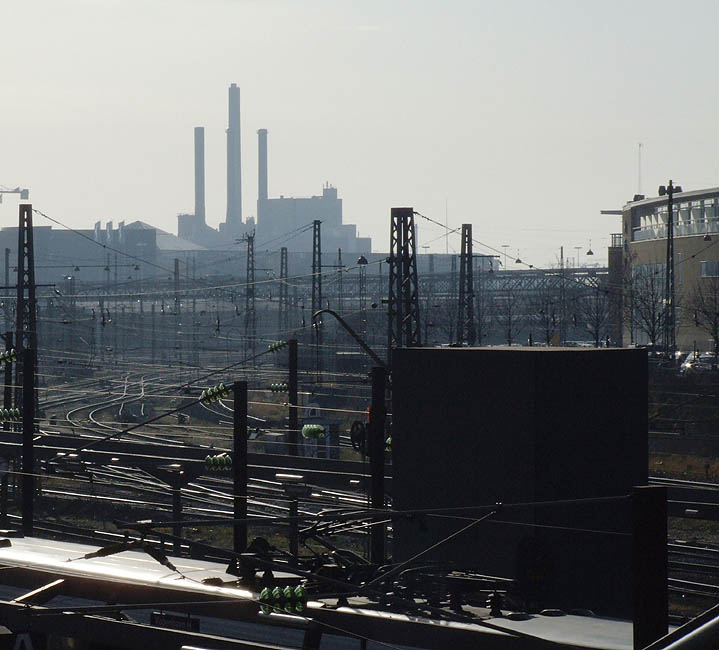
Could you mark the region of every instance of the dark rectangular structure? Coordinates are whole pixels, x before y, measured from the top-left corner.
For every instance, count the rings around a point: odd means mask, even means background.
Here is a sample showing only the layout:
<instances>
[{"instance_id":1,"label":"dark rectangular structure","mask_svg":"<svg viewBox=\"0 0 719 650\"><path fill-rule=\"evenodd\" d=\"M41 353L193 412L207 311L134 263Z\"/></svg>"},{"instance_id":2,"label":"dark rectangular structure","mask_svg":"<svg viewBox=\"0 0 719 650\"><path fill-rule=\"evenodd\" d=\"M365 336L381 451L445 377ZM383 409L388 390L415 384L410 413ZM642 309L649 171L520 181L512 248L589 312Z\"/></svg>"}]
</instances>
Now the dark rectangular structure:
<instances>
[{"instance_id":1,"label":"dark rectangular structure","mask_svg":"<svg viewBox=\"0 0 719 650\"><path fill-rule=\"evenodd\" d=\"M393 352L393 497L395 509L445 509L506 503L501 512L439 548L429 557L486 573L515 578L526 607L590 608L605 614L632 616L631 487L647 483L647 364L645 350L541 348L407 348ZM433 515L404 518L394 524L394 556L400 560L410 558L487 512L445 510L444 516ZM565 503L525 506L512 505L565 501Z\"/></svg>"}]
</instances>

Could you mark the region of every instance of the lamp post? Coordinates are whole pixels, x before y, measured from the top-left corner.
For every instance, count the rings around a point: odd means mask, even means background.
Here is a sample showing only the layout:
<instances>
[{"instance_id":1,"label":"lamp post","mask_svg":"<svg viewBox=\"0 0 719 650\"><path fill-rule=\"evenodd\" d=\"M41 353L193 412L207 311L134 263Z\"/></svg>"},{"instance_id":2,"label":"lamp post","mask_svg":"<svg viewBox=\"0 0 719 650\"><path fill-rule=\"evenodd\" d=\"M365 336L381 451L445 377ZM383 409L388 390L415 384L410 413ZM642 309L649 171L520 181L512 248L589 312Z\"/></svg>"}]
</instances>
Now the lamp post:
<instances>
[{"instance_id":1,"label":"lamp post","mask_svg":"<svg viewBox=\"0 0 719 650\"><path fill-rule=\"evenodd\" d=\"M671 178L667 186L661 185L658 190L659 196L667 195L667 244L665 286L664 325L664 342L665 352L671 364L673 364L676 345L676 320L675 297L674 254L673 202L673 194L682 192L681 186L674 186Z\"/></svg>"}]
</instances>

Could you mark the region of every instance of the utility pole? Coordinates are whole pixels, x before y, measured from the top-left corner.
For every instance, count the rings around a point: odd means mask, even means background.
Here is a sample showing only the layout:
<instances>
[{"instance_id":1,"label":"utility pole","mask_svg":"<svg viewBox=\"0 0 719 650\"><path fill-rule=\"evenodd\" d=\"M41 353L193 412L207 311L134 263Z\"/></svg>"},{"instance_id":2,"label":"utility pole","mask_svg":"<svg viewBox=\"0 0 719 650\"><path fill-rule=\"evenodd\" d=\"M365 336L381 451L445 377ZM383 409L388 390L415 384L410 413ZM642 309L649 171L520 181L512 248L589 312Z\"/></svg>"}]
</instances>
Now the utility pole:
<instances>
[{"instance_id":1,"label":"utility pole","mask_svg":"<svg viewBox=\"0 0 719 650\"><path fill-rule=\"evenodd\" d=\"M430 335L429 331L430 323L430 316L433 312L433 308L432 303L434 299L435 285L435 263L434 254L428 254L428 280L426 285L427 289L427 295L425 305L425 323L424 338L425 344L430 345Z\"/></svg>"},{"instance_id":2,"label":"utility pole","mask_svg":"<svg viewBox=\"0 0 719 650\"><path fill-rule=\"evenodd\" d=\"M256 324L255 299L255 268L254 239L255 237L254 232L246 234L240 239L247 243L246 285L245 290L245 321L244 325L245 333L245 357L254 356L255 352Z\"/></svg>"},{"instance_id":3,"label":"utility pole","mask_svg":"<svg viewBox=\"0 0 719 650\"><path fill-rule=\"evenodd\" d=\"M118 297L117 295L118 291L118 266L117 253L114 254L114 283L113 290L114 296L113 335L113 356L117 364L118 359L118 332L119 320Z\"/></svg>"},{"instance_id":4,"label":"utility pole","mask_svg":"<svg viewBox=\"0 0 719 650\"><path fill-rule=\"evenodd\" d=\"M294 456L298 456L299 452L298 448L299 444L298 404L298 344L297 339L291 339L288 341L289 363L288 402L289 409L288 413L289 445L289 455Z\"/></svg>"},{"instance_id":5,"label":"utility pole","mask_svg":"<svg viewBox=\"0 0 719 650\"><path fill-rule=\"evenodd\" d=\"M16 365L23 365L22 404L22 448L23 452L22 463L22 530L24 535L29 536L33 535L35 478L34 463L34 446L35 406L36 402L35 385L36 348L26 347L22 353L22 361Z\"/></svg>"},{"instance_id":6,"label":"utility pole","mask_svg":"<svg viewBox=\"0 0 719 650\"><path fill-rule=\"evenodd\" d=\"M287 247L282 247L280 253L280 274L279 297L279 314L278 331L284 333L288 331L289 327L289 311L288 288L288 251Z\"/></svg>"},{"instance_id":7,"label":"utility pole","mask_svg":"<svg viewBox=\"0 0 719 650\"><path fill-rule=\"evenodd\" d=\"M7 362L4 366L4 383L3 408L7 410L12 408L12 364ZM7 471L3 476L0 485L0 520L3 525L7 525L8 486L9 475ZM5 335L5 351L10 352L13 347L13 331L7 331ZM10 431L13 426L10 422L5 422L2 427L6 431Z\"/></svg>"},{"instance_id":8,"label":"utility pole","mask_svg":"<svg viewBox=\"0 0 719 650\"><path fill-rule=\"evenodd\" d=\"M421 323L419 310L418 281L416 262L416 233L413 208L404 207L391 209L391 220L388 299L388 363L391 363L391 350L395 347L406 347L421 346Z\"/></svg>"},{"instance_id":9,"label":"utility pole","mask_svg":"<svg viewBox=\"0 0 719 650\"><path fill-rule=\"evenodd\" d=\"M476 332L474 314L473 260L472 255L472 224L463 224L461 248L458 313L456 342L461 345L466 342L470 346L474 345L476 338Z\"/></svg>"},{"instance_id":10,"label":"utility pole","mask_svg":"<svg viewBox=\"0 0 719 650\"><path fill-rule=\"evenodd\" d=\"M192 295L192 316L193 338L193 364L199 368L200 362L200 358L197 337L197 328L198 326L196 312L196 297L197 293L193 290ZM192 285L193 289L196 289L196 256L193 252L192 263Z\"/></svg>"},{"instance_id":11,"label":"utility pole","mask_svg":"<svg viewBox=\"0 0 719 650\"><path fill-rule=\"evenodd\" d=\"M384 501L385 439L385 419L386 413L385 400L386 378L386 368L379 366L374 366L371 371L372 387L372 398L370 410L368 445L369 449L371 481L370 486L370 506L374 511L384 509L385 505ZM370 534L370 562L379 565L384 564L384 549L385 525L376 520L372 526Z\"/></svg>"},{"instance_id":12,"label":"utility pole","mask_svg":"<svg viewBox=\"0 0 719 650\"><path fill-rule=\"evenodd\" d=\"M456 255L452 254L451 259L450 273L449 294L450 308L446 311L450 314L454 313L455 308L455 304L457 300L457 260ZM454 322L450 315L449 322L449 342L451 343L455 340L454 329Z\"/></svg>"},{"instance_id":13,"label":"utility pole","mask_svg":"<svg viewBox=\"0 0 719 650\"><path fill-rule=\"evenodd\" d=\"M5 248L5 266L4 287L10 287L9 280L9 266L10 252L11 252L9 248ZM8 305L6 304L4 309L5 329L6 331L10 329L11 325L10 316L10 310ZM8 288L3 291L3 295L8 296L10 295Z\"/></svg>"},{"instance_id":14,"label":"utility pole","mask_svg":"<svg viewBox=\"0 0 719 650\"><path fill-rule=\"evenodd\" d=\"M236 381L233 385L234 414L233 419L233 461L232 465L233 477L233 516L236 521L233 530L233 549L235 553L241 553L246 550L248 533L247 528L247 493L248 471L247 427L248 397L246 381Z\"/></svg>"},{"instance_id":15,"label":"utility pole","mask_svg":"<svg viewBox=\"0 0 719 650\"><path fill-rule=\"evenodd\" d=\"M154 301L151 307L151 362L154 366L156 359L156 329L155 306Z\"/></svg>"},{"instance_id":16,"label":"utility pole","mask_svg":"<svg viewBox=\"0 0 719 650\"><path fill-rule=\"evenodd\" d=\"M338 260L337 264L338 268L338 298L337 311L341 314L343 311L343 274L342 253L342 249L338 247Z\"/></svg>"},{"instance_id":17,"label":"utility pole","mask_svg":"<svg viewBox=\"0 0 719 650\"><path fill-rule=\"evenodd\" d=\"M676 345L676 319L675 296L674 250L674 235L673 200L674 194L683 192L681 186L674 186L671 179L667 186L660 185L658 195L667 195L667 241L665 287L665 307L664 342L665 352L670 364L674 364L674 360Z\"/></svg>"},{"instance_id":18,"label":"utility pole","mask_svg":"<svg viewBox=\"0 0 719 650\"><path fill-rule=\"evenodd\" d=\"M567 335L567 321L566 298L566 279L564 255L564 249L562 245L560 248L560 340L562 345L566 345Z\"/></svg>"},{"instance_id":19,"label":"utility pole","mask_svg":"<svg viewBox=\"0 0 719 650\"><path fill-rule=\"evenodd\" d=\"M312 295L311 314L323 308L322 299L322 272L321 249L321 220L313 220L313 227L312 268ZM312 328L312 337L316 352L316 372L320 375L322 368L322 324L319 320Z\"/></svg>"},{"instance_id":20,"label":"utility pole","mask_svg":"<svg viewBox=\"0 0 719 650\"><path fill-rule=\"evenodd\" d=\"M174 258L174 310L175 326L174 345L176 352L176 356L178 363L182 364L182 342L180 329L181 323L181 313L180 315L181 306L179 292L180 277L179 266L179 258Z\"/></svg>"},{"instance_id":21,"label":"utility pole","mask_svg":"<svg viewBox=\"0 0 719 650\"><path fill-rule=\"evenodd\" d=\"M361 315L361 333L364 338L367 333L366 295L367 293L367 273L366 275L368 261L364 255L361 255L357 261L359 272L359 308Z\"/></svg>"}]
</instances>

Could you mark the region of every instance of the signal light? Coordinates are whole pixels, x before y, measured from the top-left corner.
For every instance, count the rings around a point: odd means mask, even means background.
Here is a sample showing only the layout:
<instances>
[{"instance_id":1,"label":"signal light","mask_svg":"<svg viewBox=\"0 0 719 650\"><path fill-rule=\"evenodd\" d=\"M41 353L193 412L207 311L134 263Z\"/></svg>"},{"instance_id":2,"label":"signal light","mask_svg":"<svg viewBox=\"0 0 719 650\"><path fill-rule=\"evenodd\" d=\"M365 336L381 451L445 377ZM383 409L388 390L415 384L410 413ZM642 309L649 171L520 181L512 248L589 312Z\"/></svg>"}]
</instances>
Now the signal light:
<instances>
[{"instance_id":1,"label":"signal light","mask_svg":"<svg viewBox=\"0 0 719 650\"><path fill-rule=\"evenodd\" d=\"M200 397L200 399L203 403L208 404L219 401L221 399L229 396L229 389L223 383L203 391Z\"/></svg>"},{"instance_id":2,"label":"signal light","mask_svg":"<svg viewBox=\"0 0 719 650\"><path fill-rule=\"evenodd\" d=\"M271 343L268 347L268 351L273 352L277 351L283 348L287 345L287 342L283 341L278 341Z\"/></svg>"},{"instance_id":3,"label":"signal light","mask_svg":"<svg viewBox=\"0 0 719 650\"><path fill-rule=\"evenodd\" d=\"M8 409L1 408L0 411L0 421L7 422L17 422L22 419L22 415L20 409L16 408Z\"/></svg>"},{"instance_id":4,"label":"signal light","mask_svg":"<svg viewBox=\"0 0 719 650\"><path fill-rule=\"evenodd\" d=\"M232 457L225 453L223 453L216 455L207 455L205 459L205 468L211 471L221 471L230 470L232 467Z\"/></svg>"},{"instance_id":5,"label":"signal light","mask_svg":"<svg viewBox=\"0 0 719 650\"><path fill-rule=\"evenodd\" d=\"M325 437L325 430L324 426L317 424L307 424L302 427L301 433L304 439L317 439Z\"/></svg>"},{"instance_id":6,"label":"signal light","mask_svg":"<svg viewBox=\"0 0 719 650\"><path fill-rule=\"evenodd\" d=\"M261 591L258 599L260 603L262 613L267 614L283 611L289 614L301 613L305 610L307 603L307 593L304 587L298 584L294 589L288 585L283 588L276 586L272 589L268 587L264 587Z\"/></svg>"},{"instance_id":7,"label":"signal light","mask_svg":"<svg viewBox=\"0 0 719 650\"><path fill-rule=\"evenodd\" d=\"M16 351L13 347L12 349L6 351L0 354L0 363L5 364L15 362L17 361L17 355Z\"/></svg>"},{"instance_id":8,"label":"signal light","mask_svg":"<svg viewBox=\"0 0 719 650\"><path fill-rule=\"evenodd\" d=\"M273 392L287 392L288 390L288 384L286 383L272 383L270 386L270 390Z\"/></svg>"}]
</instances>

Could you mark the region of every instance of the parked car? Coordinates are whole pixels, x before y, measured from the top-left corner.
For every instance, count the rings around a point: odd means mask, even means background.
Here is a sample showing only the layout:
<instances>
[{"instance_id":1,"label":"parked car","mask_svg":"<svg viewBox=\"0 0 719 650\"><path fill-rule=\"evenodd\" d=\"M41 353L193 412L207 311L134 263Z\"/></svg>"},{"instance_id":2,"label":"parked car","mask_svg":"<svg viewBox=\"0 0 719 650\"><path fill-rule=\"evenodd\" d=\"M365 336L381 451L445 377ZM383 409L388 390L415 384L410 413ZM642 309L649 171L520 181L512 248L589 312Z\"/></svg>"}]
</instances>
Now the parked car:
<instances>
[{"instance_id":1,"label":"parked car","mask_svg":"<svg viewBox=\"0 0 719 650\"><path fill-rule=\"evenodd\" d=\"M718 365L717 357L712 353L704 352L706 353L693 353L689 354L680 367L680 373L683 375L687 375L715 371Z\"/></svg>"}]
</instances>

